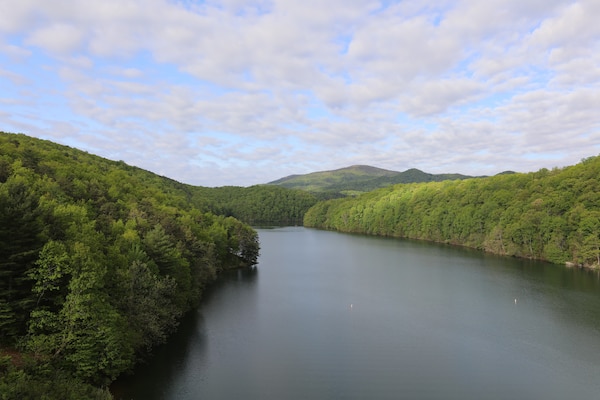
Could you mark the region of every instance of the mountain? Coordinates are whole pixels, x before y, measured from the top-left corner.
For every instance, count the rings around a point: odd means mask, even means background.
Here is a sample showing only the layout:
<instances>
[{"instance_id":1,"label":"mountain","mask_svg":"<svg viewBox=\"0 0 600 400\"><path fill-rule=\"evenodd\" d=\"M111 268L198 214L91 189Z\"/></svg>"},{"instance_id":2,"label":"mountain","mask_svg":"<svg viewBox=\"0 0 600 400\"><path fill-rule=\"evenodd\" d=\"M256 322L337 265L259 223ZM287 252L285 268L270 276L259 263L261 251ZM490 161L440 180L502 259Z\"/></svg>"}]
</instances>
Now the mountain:
<instances>
[{"instance_id":1,"label":"mountain","mask_svg":"<svg viewBox=\"0 0 600 400\"><path fill-rule=\"evenodd\" d=\"M315 193L327 193L333 197L357 194L357 192L366 192L383 187L401 183L413 183L452 180L472 178L472 176L457 174L431 174L413 168L402 172L393 171L365 165L356 165L348 167L329 171L323 171L300 175L292 175L267 183L271 185L279 185L287 188L300 189Z\"/></svg>"}]
</instances>

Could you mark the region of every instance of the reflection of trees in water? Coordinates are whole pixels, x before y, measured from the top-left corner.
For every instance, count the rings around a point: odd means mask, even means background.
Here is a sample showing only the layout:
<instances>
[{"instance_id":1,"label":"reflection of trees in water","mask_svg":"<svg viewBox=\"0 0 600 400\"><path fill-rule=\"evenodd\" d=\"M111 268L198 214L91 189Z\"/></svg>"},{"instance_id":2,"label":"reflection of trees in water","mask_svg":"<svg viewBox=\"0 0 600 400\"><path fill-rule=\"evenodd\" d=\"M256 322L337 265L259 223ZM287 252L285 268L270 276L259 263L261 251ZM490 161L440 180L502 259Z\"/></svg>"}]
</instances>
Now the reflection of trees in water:
<instances>
[{"instance_id":1,"label":"reflection of trees in water","mask_svg":"<svg viewBox=\"0 0 600 400\"><path fill-rule=\"evenodd\" d=\"M363 382L378 382L367 390L380 390L381 385L409 387L411 382L428 382L432 375L459 379L458 390L479 399L489 382L516 382L507 389L508 397L519 397L520 387L533 393L545 392L539 383L562 374L566 387L572 384L573 371L588 364L591 368L583 370L583 385L591 374L597 375L598 347L593 344L600 329L597 313L599 303L600 275L591 271L567 268L537 261L501 257L454 246L303 230L293 237L265 239L261 281L256 267L225 272L206 290L198 309L183 320L180 329L164 348L158 349L148 369L140 369L127 393L119 398L194 398L194 391L206 398L223 397L238 398L238 388L244 388L247 398L261 398L256 388L271 384L269 391L283 387L277 369L284 364L295 381L285 381L285 394L302 393L306 399L319 390L328 391L330 382L348 390L366 390ZM382 374L381 370L396 371L405 369L413 375L404 381L396 373ZM308 256L303 258L292 252L281 269L283 257L299 247ZM454 374L457 364L463 366L462 380ZM550 391L559 389L561 394L569 391L552 382ZM332 376L322 387L317 376ZM261 367L247 374L239 374L255 364ZM550 366L534 369L540 359ZM527 387L531 367L534 385ZM559 367L567 366L566 372L556 373ZM368 368L372 360L377 360L375 368ZM272 299L286 299L283 304ZM343 309L352 305L353 312ZM294 384L301 381L311 385Z\"/></svg>"},{"instance_id":2,"label":"reflection of trees in water","mask_svg":"<svg viewBox=\"0 0 600 400\"><path fill-rule=\"evenodd\" d=\"M251 283L256 280L258 273L258 268L255 266L251 266L251 267L239 269L235 271L231 271L231 277L228 278L242 282L246 282Z\"/></svg>"},{"instance_id":3,"label":"reflection of trees in water","mask_svg":"<svg viewBox=\"0 0 600 400\"><path fill-rule=\"evenodd\" d=\"M204 323L203 315L197 310L192 310L181 319L177 331L173 333L165 344L155 347L147 359L143 360L130 374L119 378L111 387L114 398L121 399L133 398L134 394L148 400L156 398L162 398L162 394L167 393L176 381L176 377L184 370L188 360L188 355L202 353L206 344L206 340L203 327ZM144 376L143 382L137 377Z\"/></svg>"},{"instance_id":4,"label":"reflection of trees in water","mask_svg":"<svg viewBox=\"0 0 600 400\"><path fill-rule=\"evenodd\" d=\"M514 270L520 279L514 281L522 287L524 297L536 302L547 310L571 325L583 325L600 331L600 319L596 318L598 303L592 300L600 291L600 271L588 269L572 268L530 260L518 260L521 265Z\"/></svg>"},{"instance_id":5,"label":"reflection of trees in water","mask_svg":"<svg viewBox=\"0 0 600 400\"><path fill-rule=\"evenodd\" d=\"M162 398L161 394L168 392L171 385L176 382L175 378L185 367L192 345L195 347L194 352L198 351L202 352L206 341L202 327L204 323L203 318L199 311L193 310L181 319L177 330L169 338L168 342L153 349L152 354L128 375L120 378L112 385L111 390L116 399L133 398L134 394L145 399ZM145 377L144 381L137 379L135 375Z\"/></svg>"},{"instance_id":6,"label":"reflection of trees in water","mask_svg":"<svg viewBox=\"0 0 600 400\"><path fill-rule=\"evenodd\" d=\"M258 276L258 270L256 266L222 272L217 280L206 288L200 306L196 309L191 311L181 319L178 329L169 337L168 342L153 349L152 354L133 371L131 375L122 377L113 384L111 388L115 398L131 398L135 396L146 399L162 398L164 394L172 391L172 386L177 384L177 378L190 362L201 362L205 357L207 342L204 319L202 308L206 306L228 286L254 284ZM144 377L143 381L138 377Z\"/></svg>"},{"instance_id":7,"label":"reflection of trees in water","mask_svg":"<svg viewBox=\"0 0 600 400\"><path fill-rule=\"evenodd\" d=\"M217 280L208 286L203 293L201 304L208 304L214 295L218 294L225 286L234 282L239 283L253 283L256 281L258 274L258 268L256 265L247 267L231 270L221 272Z\"/></svg>"}]
</instances>

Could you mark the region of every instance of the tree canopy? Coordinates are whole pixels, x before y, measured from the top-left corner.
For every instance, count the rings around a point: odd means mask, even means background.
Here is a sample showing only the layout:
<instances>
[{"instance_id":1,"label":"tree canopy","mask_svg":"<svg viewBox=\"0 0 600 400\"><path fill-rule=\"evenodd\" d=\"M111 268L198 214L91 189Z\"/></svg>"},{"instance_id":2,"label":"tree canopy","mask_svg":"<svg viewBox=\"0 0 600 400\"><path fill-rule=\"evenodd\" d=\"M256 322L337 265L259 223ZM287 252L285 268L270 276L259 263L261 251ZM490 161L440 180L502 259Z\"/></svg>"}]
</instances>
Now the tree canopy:
<instances>
[{"instance_id":1,"label":"tree canopy","mask_svg":"<svg viewBox=\"0 0 600 400\"><path fill-rule=\"evenodd\" d=\"M302 225L305 212L317 202L317 198L311 193L301 190L269 185L256 185L249 187L228 186L215 188L195 187L191 189L194 202L204 204L211 212L221 215L232 216L247 223L255 225Z\"/></svg>"},{"instance_id":2,"label":"tree canopy","mask_svg":"<svg viewBox=\"0 0 600 400\"><path fill-rule=\"evenodd\" d=\"M0 133L0 398L40 398L38 391L48 398L79 398L106 397L108 392L94 389L108 384L166 338L177 326L178 318L198 302L205 287L224 269L256 264L259 250L257 234L251 227L230 216L212 214L191 187L119 162L110 161L78 150L22 135ZM51 380L65 385L47 385Z\"/></svg>"},{"instance_id":3,"label":"tree canopy","mask_svg":"<svg viewBox=\"0 0 600 400\"><path fill-rule=\"evenodd\" d=\"M428 240L471 247L499 254L544 260L556 263L572 262L579 265L592 266L600 263L600 157L591 157L574 166L551 170L545 169L525 174L503 174L492 177L416 184L402 184L370 192L355 198L336 199L318 203L307 212L304 221L306 226L343 231Z\"/></svg>"}]
</instances>

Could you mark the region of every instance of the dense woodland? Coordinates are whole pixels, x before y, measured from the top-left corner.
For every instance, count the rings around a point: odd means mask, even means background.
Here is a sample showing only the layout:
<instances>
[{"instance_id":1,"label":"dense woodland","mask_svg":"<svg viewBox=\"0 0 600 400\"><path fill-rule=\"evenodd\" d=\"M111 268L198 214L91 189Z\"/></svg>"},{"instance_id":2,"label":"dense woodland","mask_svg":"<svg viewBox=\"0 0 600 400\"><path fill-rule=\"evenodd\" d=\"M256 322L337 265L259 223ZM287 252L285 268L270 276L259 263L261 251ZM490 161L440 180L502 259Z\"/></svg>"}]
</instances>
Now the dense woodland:
<instances>
[{"instance_id":1,"label":"dense woodland","mask_svg":"<svg viewBox=\"0 0 600 400\"><path fill-rule=\"evenodd\" d=\"M179 318L199 301L203 290L221 270L255 264L259 253L257 234L251 227L230 216L216 215L198 205L199 195L190 187L119 162L113 162L67 147L21 135L0 133L0 399L61 399L110 398L106 385L147 355L153 346L162 343L177 326Z\"/></svg>"},{"instance_id":2,"label":"dense woodland","mask_svg":"<svg viewBox=\"0 0 600 400\"><path fill-rule=\"evenodd\" d=\"M427 240L471 247L499 254L593 267L600 265L600 157L591 157L574 166L525 174L503 174L492 177L418 184L397 185L381 189L353 198L331 200L317 204L307 212L304 222L306 226L350 232Z\"/></svg>"},{"instance_id":3,"label":"dense woodland","mask_svg":"<svg viewBox=\"0 0 600 400\"><path fill-rule=\"evenodd\" d=\"M574 166L525 174L504 174L493 177L393 185L354 197L320 201L310 192L269 185L211 188L193 187L143 170L43 140L0 132L0 399L110 399L106 386L163 342L176 327L180 317L199 302L204 289L223 270L256 264L259 252L257 233L247 224L299 225L343 231L428 240L477 248L499 254L597 267L600 263L600 157L591 157Z\"/></svg>"},{"instance_id":4,"label":"dense woodland","mask_svg":"<svg viewBox=\"0 0 600 400\"><path fill-rule=\"evenodd\" d=\"M304 216L307 210L317 202L317 198L312 194L305 191L269 185L258 185L249 187L243 187L229 186L213 188L197 187L192 188L194 204L202 204L213 213L220 215L232 216L238 219L255 226L262 225L302 225Z\"/></svg>"}]
</instances>

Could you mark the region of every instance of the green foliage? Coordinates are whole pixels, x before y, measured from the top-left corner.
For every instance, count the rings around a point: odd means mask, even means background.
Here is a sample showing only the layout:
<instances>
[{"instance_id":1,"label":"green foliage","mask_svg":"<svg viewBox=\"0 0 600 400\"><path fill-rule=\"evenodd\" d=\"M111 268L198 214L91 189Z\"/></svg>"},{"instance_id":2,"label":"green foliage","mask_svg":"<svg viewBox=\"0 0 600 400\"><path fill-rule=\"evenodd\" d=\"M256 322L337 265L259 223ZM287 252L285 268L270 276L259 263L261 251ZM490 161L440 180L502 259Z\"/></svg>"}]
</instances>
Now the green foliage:
<instances>
[{"instance_id":1,"label":"green foliage","mask_svg":"<svg viewBox=\"0 0 600 400\"><path fill-rule=\"evenodd\" d=\"M57 367L31 359L19 360L18 363L23 365L16 366L17 362L11 356L3 355L0 349L0 400L53 400L57 399L66 400L109 400L113 398L107 388L98 388L73 377L69 372Z\"/></svg>"},{"instance_id":2,"label":"green foliage","mask_svg":"<svg viewBox=\"0 0 600 400\"><path fill-rule=\"evenodd\" d=\"M323 200L347 196L351 196L400 183L428 182L461 179L472 178L458 174L442 174L436 175L423 172L417 169L412 169L402 172L391 171L364 165L358 165L331 171L324 171L301 175L292 175L269 183L292 189L300 189L314 193L319 199Z\"/></svg>"},{"instance_id":3,"label":"green foliage","mask_svg":"<svg viewBox=\"0 0 600 400\"><path fill-rule=\"evenodd\" d=\"M304 220L306 226L352 232L421 239L467 246L505 255L539 259L559 263L571 262L589 266L600 266L600 157L591 157L579 164L568 168L551 170L544 169L530 174L504 174L486 178L400 185L377 190L357 197L325 201L317 204L308 211Z\"/></svg>"},{"instance_id":4,"label":"green foliage","mask_svg":"<svg viewBox=\"0 0 600 400\"><path fill-rule=\"evenodd\" d=\"M245 188L232 186L213 188L205 188L199 187L191 189L195 196L194 199L201 198L213 213L222 215L231 216L244 222L256 225L291 225L302 224L304 213L318 201L313 194L300 190L287 189L282 187L267 185L258 185Z\"/></svg>"},{"instance_id":5,"label":"green foliage","mask_svg":"<svg viewBox=\"0 0 600 400\"><path fill-rule=\"evenodd\" d=\"M65 283L63 278L69 269L69 257L65 244L59 241L49 240L43 247L35 264L37 267L30 270L28 274L30 279L34 281L32 292L37 294L36 307L44 300L44 295L49 292L59 290Z\"/></svg>"},{"instance_id":6,"label":"green foliage","mask_svg":"<svg viewBox=\"0 0 600 400\"><path fill-rule=\"evenodd\" d=\"M94 389L108 384L165 339L177 327L178 319L198 302L206 285L213 281L221 269L256 264L259 247L256 232L233 217L213 215L206 205L212 202L191 187L118 162L114 162L63 146L21 135L0 133L0 343L18 347L22 354L31 355L28 368L0 360L0 398L106 398L107 392ZM49 379L55 380L57 384L50 389Z\"/></svg>"},{"instance_id":7,"label":"green foliage","mask_svg":"<svg viewBox=\"0 0 600 400\"><path fill-rule=\"evenodd\" d=\"M33 267L39 250L43 244L41 214L38 198L36 191L37 187L34 175L28 170L22 167L19 160L11 165L12 174L0 186L0 342L8 342L17 335L25 333L26 329L26 317L31 310L34 302L31 290L31 283L27 277L27 272Z\"/></svg>"},{"instance_id":8,"label":"green foliage","mask_svg":"<svg viewBox=\"0 0 600 400\"><path fill-rule=\"evenodd\" d=\"M168 335L177 325L177 320L181 314L181 310L176 305L174 299L177 292L177 284L174 278L168 277L161 277L156 274L144 263L136 260L132 262L127 269L119 270L120 295L122 299L120 303L121 313L129 316L128 323L131 329L132 340L136 347L141 347L149 351L154 345L162 343L166 340Z\"/></svg>"},{"instance_id":9,"label":"green foliage","mask_svg":"<svg viewBox=\"0 0 600 400\"><path fill-rule=\"evenodd\" d=\"M108 392L96 389L106 385L167 338L177 326L178 319L199 301L204 289L223 270L256 263L259 255L258 234L246 224L298 224L342 231L422 239L467 246L505 255L600 266L600 157L589 157L576 166L525 174L503 174L487 178L455 180L464 176L432 176L413 169L400 176L393 172L361 167L323 178L319 195L274 185L212 188L192 187L136 168L27 136L0 133L0 343L19 348L27 362L11 360L0 351L0 400L16 398L105 398ZM360 194L369 188L389 185L395 178L441 182L399 184ZM355 197L343 197L342 191Z\"/></svg>"}]
</instances>

